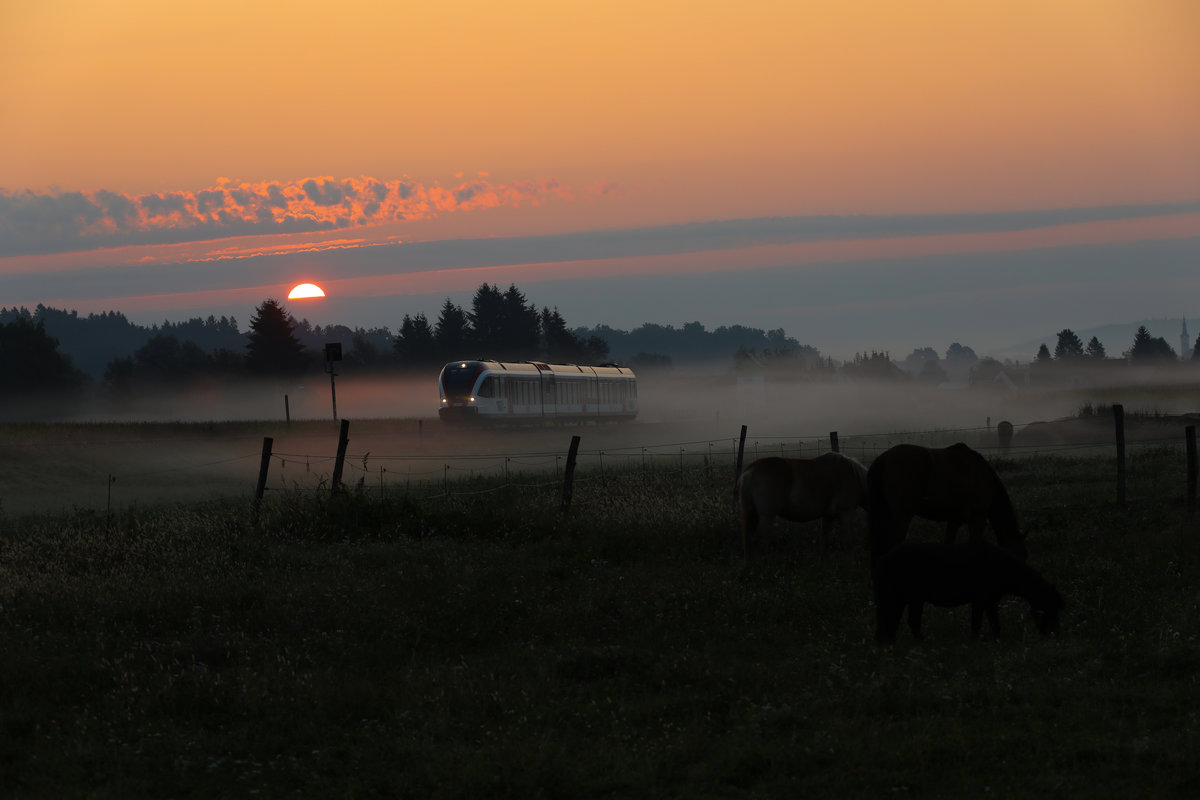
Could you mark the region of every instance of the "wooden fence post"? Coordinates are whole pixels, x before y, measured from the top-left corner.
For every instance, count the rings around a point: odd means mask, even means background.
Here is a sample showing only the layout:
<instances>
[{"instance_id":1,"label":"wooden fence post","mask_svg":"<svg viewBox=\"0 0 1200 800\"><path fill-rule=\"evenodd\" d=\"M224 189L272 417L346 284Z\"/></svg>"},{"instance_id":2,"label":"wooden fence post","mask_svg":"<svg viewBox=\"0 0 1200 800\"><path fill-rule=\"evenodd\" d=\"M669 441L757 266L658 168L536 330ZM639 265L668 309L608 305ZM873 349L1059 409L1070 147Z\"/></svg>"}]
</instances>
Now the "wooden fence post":
<instances>
[{"instance_id":1,"label":"wooden fence post","mask_svg":"<svg viewBox=\"0 0 1200 800\"><path fill-rule=\"evenodd\" d=\"M338 447L332 479L331 489L336 490L341 484L348 441L348 437L349 419L341 419Z\"/></svg>"},{"instance_id":2,"label":"wooden fence post","mask_svg":"<svg viewBox=\"0 0 1200 800\"><path fill-rule=\"evenodd\" d=\"M1124 507L1126 498L1126 459L1125 436L1123 405L1115 403L1112 407L1114 419L1117 457L1117 507Z\"/></svg>"},{"instance_id":3,"label":"wooden fence post","mask_svg":"<svg viewBox=\"0 0 1200 800\"><path fill-rule=\"evenodd\" d=\"M998 423L997 428L999 449L1001 453L1007 455L1010 450L1014 430L1011 422L1006 420Z\"/></svg>"},{"instance_id":4,"label":"wooden fence post","mask_svg":"<svg viewBox=\"0 0 1200 800\"><path fill-rule=\"evenodd\" d=\"M831 452L839 452L838 431L832 431L829 433Z\"/></svg>"},{"instance_id":5,"label":"wooden fence post","mask_svg":"<svg viewBox=\"0 0 1200 800\"><path fill-rule=\"evenodd\" d=\"M112 523L112 484L116 481L116 477L110 473L108 476L107 485L106 527L111 529Z\"/></svg>"},{"instance_id":6,"label":"wooden fence post","mask_svg":"<svg viewBox=\"0 0 1200 800\"><path fill-rule=\"evenodd\" d=\"M273 437L264 437L258 478L256 487L252 518L252 524L257 524L259 511L265 491L270 460L272 453Z\"/></svg>"},{"instance_id":7,"label":"wooden fence post","mask_svg":"<svg viewBox=\"0 0 1200 800\"><path fill-rule=\"evenodd\" d=\"M580 436L574 435L571 440L567 457L567 461L565 469L561 508L560 510L563 515L568 512L573 493L573 477L575 469L578 449L580 442Z\"/></svg>"},{"instance_id":8,"label":"wooden fence post","mask_svg":"<svg viewBox=\"0 0 1200 800\"><path fill-rule=\"evenodd\" d=\"M737 502L737 480L741 477L745 442L747 434L747 425L741 425L740 434L735 465L734 501Z\"/></svg>"},{"instance_id":9,"label":"wooden fence post","mask_svg":"<svg viewBox=\"0 0 1200 800\"><path fill-rule=\"evenodd\" d=\"M1188 513L1194 513L1196 505L1197 493L1197 479L1200 472L1200 466L1197 461L1196 429L1194 425L1185 426L1185 435L1187 466L1187 488L1186 492Z\"/></svg>"}]
</instances>

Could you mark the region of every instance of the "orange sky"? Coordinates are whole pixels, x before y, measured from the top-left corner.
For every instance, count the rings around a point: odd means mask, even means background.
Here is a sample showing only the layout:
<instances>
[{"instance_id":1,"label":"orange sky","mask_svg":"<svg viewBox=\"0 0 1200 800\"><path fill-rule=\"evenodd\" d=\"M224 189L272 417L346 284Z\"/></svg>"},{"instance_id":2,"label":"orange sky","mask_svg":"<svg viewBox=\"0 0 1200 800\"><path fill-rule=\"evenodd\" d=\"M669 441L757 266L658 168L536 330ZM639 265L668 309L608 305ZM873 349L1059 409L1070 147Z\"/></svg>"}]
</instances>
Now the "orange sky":
<instances>
[{"instance_id":1,"label":"orange sky","mask_svg":"<svg viewBox=\"0 0 1200 800\"><path fill-rule=\"evenodd\" d=\"M566 183L616 182L673 200L660 214L674 218L1091 205L1193 199L1200 179L1200 5L1190 0L1083 0L979 2L603 2L186 2L49 0L0 4L0 185L7 189L104 189L128 193L202 189L225 177L237 182L286 181L319 175L448 181L455 171L487 171L502 181L555 178Z\"/></svg>"},{"instance_id":2,"label":"orange sky","mask_svg":"<svg viewBox=\"0 0 1200 800\"><path fill-rule=\"evenodd\" d=\"M807 215L948 213L1190 202L1200 198L1200 8L1195 0L924 0L608 2L381 2L76 0L0 1L0 259L0 276L54 266L42 253L107 246L86 256L97 268L129 257L120 246L218 239L238 251L240 235L292 234L275 244L294 248L299 230L352 240L401 239L528 235L726 219ZM338 207L330 191L349 192L361 192ZM80 212L72 192L83 192L89 208Z\"/></svg>"}]
</instances>

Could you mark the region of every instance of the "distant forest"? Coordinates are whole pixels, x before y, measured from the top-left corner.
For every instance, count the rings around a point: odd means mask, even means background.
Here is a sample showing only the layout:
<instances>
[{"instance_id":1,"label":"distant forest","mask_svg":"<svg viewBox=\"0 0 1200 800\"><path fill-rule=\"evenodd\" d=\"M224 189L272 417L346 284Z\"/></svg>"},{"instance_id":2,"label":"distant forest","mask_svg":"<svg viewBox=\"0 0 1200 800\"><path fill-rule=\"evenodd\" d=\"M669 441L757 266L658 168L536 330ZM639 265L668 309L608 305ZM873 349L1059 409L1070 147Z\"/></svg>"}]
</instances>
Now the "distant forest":
<instances>
[{"instance_id":1,"label":"distant forest","mask_svg":"<svg viewBox=\"0 0 1200 800\"><path fill-rule=\"evenodd\" d=\"M651 323L629 332L603 327L594 330L570 329L557 309L534 306L514 284L505 290L483 283L465 308L447 299L433 321L423 314L403 315L397 330L313 324L295 318L281 302L269 298L257 307L245 330L232 317L208 317L148 326L134 324L119 310L87 315L39 305L35 308L0 308L0 363L6 379L0 385L0 406L29 409L37 397L59 408L85 396L117 400L153 389L179 390L195 384L258 378L298 378L323 372L334 358L339 371L361 374L435 374L442 364L461 358L488 358L590 364L619 362L651 373L698 361L731 364L738 358L754 358L809 367L822 361L816 349L799 343L780 330L770 331L738 326L707 330L699 323L689 323L680 329Z\"/></svg>"},{"instance_id":2,"label":"distant forest","mask_svg":"<svg viewBox=\"0 0 1200 800\"><path fill-rule=\"evenodd\" d=\"M978 357L971 348L954 342L942 353L925 346L896 361L886 350L863 353L840 365L778 329L769 331L737 325L708 330L697 321L679 327L650 323L628 332L605 326L571 329L556 308L537 308L518 287L482 284L467 308L446 300L433 321L421 313L403 316L397 329L315 325L295 319L280 302L269 298L257 307L245 331L229 316L147 326L133 324L119 311L85 315L47 307L0 309L0 366L6 379L0 385L0 403L100 391L117 396L153 388L180 388L196 382L239 378L296 377L324 371L330 358L362 374L432 373L449 361L468 357L592 364L619 362L647 375L677 367L715 366L731 374L813 379L856 378L916 381L935 385L950 381L985 385L1021 383L1037 377L1129 363L1180 364L1180 357L1162 337L1152 337L1143 325L1128 349L1113 359L1095 336L1086 344L1068 328L1060 331L1053 351L1044 343L1024 367ZM1183 358L1200 364L1200 338Z\"/></svg>"},{"instance_id":3,"label":"distant forest","mask_svg":"<svg viewBox=\"0 0 1200 800\"><path fill-rule=\"evenodd\" d=\"M468 309L446 300L434 321L421 314L403 316L396 331L383 327L367 329L342 325L315 326L284 311L289 332L310 357L309 367L322 367L325 344L340 343L344 360L371 369L424 371L459 358L535 359L571 363L617 362L651 368L698 362L728 361L739 352L797 356L813 364L821 354L813 347L801 344L780 329L768 331L738 325L708 330L698 321L678 327L649 323L629 332L602 326L571 329L556 309L534 307L514 285L503 291L486 283L477 290ZM243 330L235 318L212 316L146 326L133 323L120 311L86 314L39 305L35 308L0 308L0 327L25 322L51 339L57 352L88 378L101 381L127 358L137 363L172 357L199 359L196 352L232 368L249 348L254 326Z\"/></svg>"}]
</instances>

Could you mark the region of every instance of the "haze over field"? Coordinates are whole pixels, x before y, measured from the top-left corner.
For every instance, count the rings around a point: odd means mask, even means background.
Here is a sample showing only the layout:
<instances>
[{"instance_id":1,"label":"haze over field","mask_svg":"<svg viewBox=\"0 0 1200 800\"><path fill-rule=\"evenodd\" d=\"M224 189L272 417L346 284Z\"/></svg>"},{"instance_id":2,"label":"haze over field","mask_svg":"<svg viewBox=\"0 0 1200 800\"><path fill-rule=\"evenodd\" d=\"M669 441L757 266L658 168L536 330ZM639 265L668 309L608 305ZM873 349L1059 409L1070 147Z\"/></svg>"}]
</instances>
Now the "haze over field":
<instances>
[{"instance_id":1,"label":"haze over field","mask_svg":"<svg viewBox=\"0 0 1200 800\"><path fill-rule=\"evenodd\" d=\"M778 329L841 360L870 347L904 352L961 340L981 354L1030 358L1007 348L1067 328L1086 330L1106 323L1195 315L1200 286L1200 107L1194 90L1200 71L1200 7L1190 0L911 3L607 3L600 6L540 2L431 4L218 2L190 6L67 2L6 7L0 30L0 235L0 304L122 312L141 324L226 314L245 322L258 304L304 281L321 285L327 298L292 302L292 312L315 323L397 328L404 314L435 316L445 297L463 305L480 283L517 284L540 306L556 307L572 326L631 329L645 322Z\"/></svg>"},{"instance_id":2,"label":"haze over field","mask_svg":"<svg viewBox=\"0 0 1200 800\"><path fill-rule=\"evenodd\" d=\"M746 459L779 454L804 457L829 448L829 433L837 431L847 454L869 461L881 441L972 440L993 447L995 424L1007 419L1021 432L1030 424L1074 416L1083 408L1121 402L1131 414L1173 415L1196 411L1196 375L1179 373L1174 380L1147 380L1144 373L1134 384L1096 389L1070 386L1028 391L948 390L913 384L842 383L759 386L713 381L711 377L650 377L639 382L640 413L635 423L521 428L457 428L436 422L437 392L427 382L349 378L338 383L338 411L350 423L345 482L372 490L381 484L438 485L444 477L493 476L515 473L548 474L560 470L572 436L581 436L581 465L641 468L647 458L664 469L709 458L716 469L732 463L741 426L747 425ZM219 392L150 396L119 414L91 408L79 416L85 424L23 425L8 427L0 473L2 514L76 510L253 495L264 436L274 440L269 486L280 490L329 486L340 426L333 418L328 384L305 386L226 386ZM1085 432L1085 442L1111 445L1111 425L1102 422ZM1174 424L1152 434L1181 441L1183 427ZM855 438L883 436L861 451ZM286 424L283 390L287 390L293 423Z\"/></svg>"}]
</instances>

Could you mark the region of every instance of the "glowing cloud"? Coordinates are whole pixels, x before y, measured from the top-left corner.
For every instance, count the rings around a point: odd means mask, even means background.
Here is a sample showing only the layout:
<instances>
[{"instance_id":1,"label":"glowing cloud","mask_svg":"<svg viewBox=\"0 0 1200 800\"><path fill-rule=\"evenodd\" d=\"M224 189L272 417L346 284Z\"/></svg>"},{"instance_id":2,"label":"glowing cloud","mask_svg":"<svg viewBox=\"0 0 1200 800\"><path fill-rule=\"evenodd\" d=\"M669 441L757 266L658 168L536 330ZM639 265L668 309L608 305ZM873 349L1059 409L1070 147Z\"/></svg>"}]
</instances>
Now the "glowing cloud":
<instances>
[{"instance_id":1,"label":"glowing cloud","mask_svg":"<svg viewBox=\"0 0 1200 800\"><path fill-rule=\"evenodd\" d=\"M138 195L121 194L105 190L56 193L0 190L0 257L141 244L162 244L240 236L348 229L438 217L445 214L477 209L537 205L549 197L570 198L573 194L553 179L507 183L492 182L485 173L452 186L421 183L407 178L385 181L370 177L348 178L315 177L291 182L236 183L220 178L216 186L205 189Z\"/></svg>"}]
</instances>

